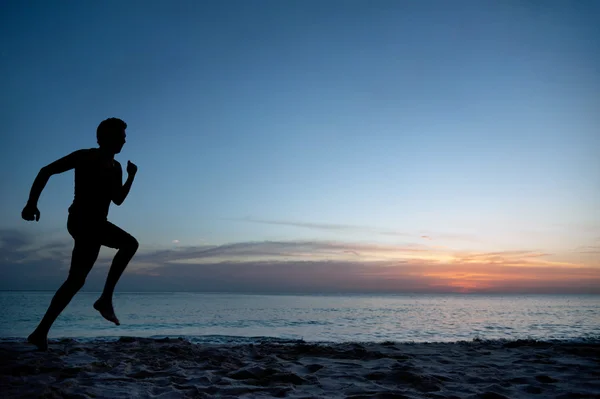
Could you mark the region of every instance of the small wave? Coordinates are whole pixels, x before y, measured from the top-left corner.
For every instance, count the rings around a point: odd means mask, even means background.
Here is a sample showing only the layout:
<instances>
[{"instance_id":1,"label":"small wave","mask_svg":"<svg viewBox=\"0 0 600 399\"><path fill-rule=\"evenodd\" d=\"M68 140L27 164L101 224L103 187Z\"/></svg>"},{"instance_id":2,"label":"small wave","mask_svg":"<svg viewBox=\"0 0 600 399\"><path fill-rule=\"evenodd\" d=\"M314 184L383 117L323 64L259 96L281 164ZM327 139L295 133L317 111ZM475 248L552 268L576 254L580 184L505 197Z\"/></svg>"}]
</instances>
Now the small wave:
<instances>
[{"instance_id":1,"label":"small wave","mask_svg":"<svg viewBox=\"0 0 600 399\"><path fill-rule=\"evenodd\" d=\"M51 337L50 340L61 342L75 341L84 342L110 342L122 340L164 340L176 339L185 340L195 344L220 345L276 344L297 344L301 343L320 344L346 344L350 343L363 344L416 344L469 344L473 343L488 344L498 344L512 346L543 344L600 344L600 335L561 339L538 339L534 338L498 339L475 338L468 340L442 341L413 341L409 340L403 341L379 340L373 341L347 340L342 342L334 341L317 341L265 336L241 336L219 335L158 335L146 336L120 335L118 336L78 337ZM1 337L0 342L23 342L25 337Z\"/></svg>"}]
</instances>

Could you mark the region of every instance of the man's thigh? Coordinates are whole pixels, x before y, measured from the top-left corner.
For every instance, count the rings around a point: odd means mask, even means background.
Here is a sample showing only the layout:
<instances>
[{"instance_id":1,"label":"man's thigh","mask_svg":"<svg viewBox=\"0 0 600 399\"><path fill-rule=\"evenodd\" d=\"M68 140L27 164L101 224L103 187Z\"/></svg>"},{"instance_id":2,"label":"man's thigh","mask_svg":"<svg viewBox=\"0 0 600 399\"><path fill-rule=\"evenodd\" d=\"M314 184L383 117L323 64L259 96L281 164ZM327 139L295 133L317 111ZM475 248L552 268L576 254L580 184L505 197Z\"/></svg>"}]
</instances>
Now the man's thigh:
<instances>
[{"instance_id":1,"label":"man's thigh","mask_svg":"<svg viewBox=\"0 0 600 399\"><path fill-rule=\"evenodd\" d=\"M110 248L119 249L125 247L130 247L136 242L135 238L125 231L124 230L108 221L105 221L103 225L102 231L101 244Z\"/></svg>"},{"instance_id":2,"label":"man's thigh","mask_svg":"<svg viewBox=\"0 0 600 399\"><path fill-rule=\"evenodd\" d=\"M90 240L83 238L75 239L74 247L72 253L71 266L69 272L69 276L85 279L95 263L98 257L101 245L100 241L94 240Z\"/></svg>"}]
</instances>

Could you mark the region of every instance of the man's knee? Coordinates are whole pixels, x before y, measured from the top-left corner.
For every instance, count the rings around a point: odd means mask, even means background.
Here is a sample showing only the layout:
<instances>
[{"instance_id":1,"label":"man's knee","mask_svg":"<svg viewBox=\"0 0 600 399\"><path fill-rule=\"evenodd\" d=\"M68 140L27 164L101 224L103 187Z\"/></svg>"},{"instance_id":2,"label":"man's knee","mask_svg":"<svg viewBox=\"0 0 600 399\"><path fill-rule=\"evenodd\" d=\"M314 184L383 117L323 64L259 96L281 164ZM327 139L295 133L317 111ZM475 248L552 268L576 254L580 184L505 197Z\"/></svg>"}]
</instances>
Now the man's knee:
<instances>
[{"instance_id":1,"label":"man's knee","mask_svg":"<svg viewBox=\"0 0 600 399\"><path fill-rule=\"evenodd\" d=\"M138 250L139 246L139 243L136 238L130 235L128 239L124 248L129 252L134 253Z\"/></svg>"}]
</instances>

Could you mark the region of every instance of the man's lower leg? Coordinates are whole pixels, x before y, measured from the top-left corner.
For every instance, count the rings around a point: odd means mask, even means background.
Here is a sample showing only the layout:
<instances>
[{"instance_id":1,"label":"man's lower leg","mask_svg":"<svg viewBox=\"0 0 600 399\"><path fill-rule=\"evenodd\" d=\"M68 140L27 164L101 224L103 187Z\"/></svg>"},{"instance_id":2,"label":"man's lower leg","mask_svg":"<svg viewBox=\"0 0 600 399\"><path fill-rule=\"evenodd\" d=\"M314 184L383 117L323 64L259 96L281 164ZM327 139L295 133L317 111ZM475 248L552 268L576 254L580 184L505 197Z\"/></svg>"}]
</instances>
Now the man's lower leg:
<instances>
[{"instance_id":1,"label":"man's lower leg","mask_svg":"<svg viewBox=\"0 0 600 399\"><path fill-rule=\"evenodd\" d=\"M100 299L111 301L116 285L125 269L137 250L137 246L133 249L124 249L126 248L119 249L112 262L106 281L102 295Z\"/></svg>"},{"instance_id":2,"label":"man's lower leg","mask_svg":"<svg viewBox=\"0 0 600 399\"><path fill-rule=\"evenodd\" d=\"M123 272L134 255L137 249L137 241L136 244L130 248L123 248L119 249L113 260L101 297L94 303L94 308L99 311L104 318L120 326L120 323L114 312L112 303L112 299L115 287Z\"/></svg>"},{"instance_id":3,"label":"man's lower leg","mask_svg":"<svg viewBox=\"0 0 600 399\"><path fill-rule=\"evenodd\" d=\"M29 337L29 341L33 343L41 349L45 349L47 345L47 336L52 325L57 318L70 302L76 293L80 290L84 283L76 279L69 277L56 292L44 316L38 326Z\"/></svg>"}]
</instances>

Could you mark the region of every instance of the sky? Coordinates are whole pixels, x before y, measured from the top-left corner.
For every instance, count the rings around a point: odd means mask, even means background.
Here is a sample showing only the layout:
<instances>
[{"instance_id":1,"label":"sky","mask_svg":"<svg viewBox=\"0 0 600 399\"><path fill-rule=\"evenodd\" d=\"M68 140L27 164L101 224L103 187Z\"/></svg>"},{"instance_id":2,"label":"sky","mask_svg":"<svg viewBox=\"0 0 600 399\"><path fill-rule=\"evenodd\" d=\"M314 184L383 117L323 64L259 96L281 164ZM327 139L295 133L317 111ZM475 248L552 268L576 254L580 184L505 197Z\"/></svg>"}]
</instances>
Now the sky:
<instances>
[{"instance_id":1,"label":"sky","mask_svg":"<svg viewBox=\"0 0 600 399\"><path fill-rule=\"evenodd\" d=\"M39 201L40 222L25 222L19 217L39 168L77 149L96 147L95 130L101 120L116 116L127 121L127 144L117 158L124 166L129 159L140 168L126 203L111 208L109 219L136 237L141 247L116 289L138 291L600 293L600 3L593 1L367 1L345 0L101 1L3 1L0 16L0 268L0 289L56 289L67 275L73 242L66 230L67 209L73 197L73 171L52 177ZM105 248L84 289L100 290L114 251Z\"/></svg>"}]
</instances>

